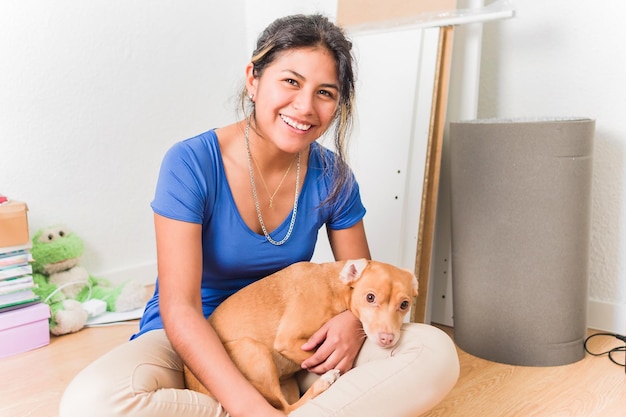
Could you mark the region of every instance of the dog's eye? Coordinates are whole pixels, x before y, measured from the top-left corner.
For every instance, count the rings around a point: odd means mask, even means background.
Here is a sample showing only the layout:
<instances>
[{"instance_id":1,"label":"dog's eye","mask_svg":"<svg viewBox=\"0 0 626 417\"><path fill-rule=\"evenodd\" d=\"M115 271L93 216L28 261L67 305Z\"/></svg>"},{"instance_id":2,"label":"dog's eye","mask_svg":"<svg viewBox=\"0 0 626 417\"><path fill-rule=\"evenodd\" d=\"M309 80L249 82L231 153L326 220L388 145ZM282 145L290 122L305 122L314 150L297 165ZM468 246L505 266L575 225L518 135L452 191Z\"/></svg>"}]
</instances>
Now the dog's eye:
<instances>
[{"instance_id":1,"label":"dog's eye","mask_svg":"<svg viewBox=\"0 0 626 417\"><path fill-rule=\"evenodd\" d=\"M369 292L366 296L366 299L368 303L374 303L376 298L374 294L370 293Z\"/></svg>"},{"instance_id":2,"label":"dog's eye","mask_svg":"<svg viewBox=\"0 0 626 417\"><path fill-rule=\"evenodd\" d=\"M402 302L400 306L400 310L406 310L409 306L409 302L405 300L405 301Z\"/></svg>"}]
</instances>

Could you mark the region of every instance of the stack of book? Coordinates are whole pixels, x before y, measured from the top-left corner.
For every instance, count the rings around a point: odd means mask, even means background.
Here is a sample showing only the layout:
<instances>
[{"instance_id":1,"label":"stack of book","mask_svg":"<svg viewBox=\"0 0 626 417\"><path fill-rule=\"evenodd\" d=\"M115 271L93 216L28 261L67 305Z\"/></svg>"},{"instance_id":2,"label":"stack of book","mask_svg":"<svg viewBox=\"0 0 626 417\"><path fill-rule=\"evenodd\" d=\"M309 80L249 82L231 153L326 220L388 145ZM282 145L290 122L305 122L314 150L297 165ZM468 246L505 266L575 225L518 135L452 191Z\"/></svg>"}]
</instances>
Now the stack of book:
<instances>
[{"instance_id":1,"label":"stack of book","mask_svg":"<svg viewBox=\"0 0 626 417\"><path fill-rule=\"evenodd\" d=\"M32 256L30 252L31 244L27 243L22 245L9 247L0 248L0 312L28 306L38 302L40 298L32 291L35 286L32 275Z\"/></svg>"},{"instance_id":2,"label":"stack of book","mask_svg":"<svg viewBox=\"0 0 626 417\"><path fill-rule=\"evenodd\" d=\"M0 359L9 356L47 345L50 341L48 322L50 315L50 310L47 304L43 303L33 291L35 287L32 274L32 258L27 217L27 207L25 203L8 199L0 194Z\"/></svg>"}]
</instances>

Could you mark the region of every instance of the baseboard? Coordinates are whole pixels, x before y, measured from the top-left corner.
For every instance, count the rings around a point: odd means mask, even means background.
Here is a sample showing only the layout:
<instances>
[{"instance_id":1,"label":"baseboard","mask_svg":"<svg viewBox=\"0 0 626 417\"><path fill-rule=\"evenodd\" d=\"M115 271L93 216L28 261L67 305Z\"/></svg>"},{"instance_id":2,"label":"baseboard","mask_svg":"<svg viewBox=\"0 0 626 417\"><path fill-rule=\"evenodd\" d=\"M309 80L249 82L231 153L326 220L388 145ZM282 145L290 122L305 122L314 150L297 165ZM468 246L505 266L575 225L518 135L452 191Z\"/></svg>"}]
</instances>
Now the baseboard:
<instances>
[{"instance_id":1,"label":"baseboard","mask_svg":"<svg viewBox=\"0 0 626 417\"><path fill-rule=\"evenodd\" d=\"M157 266L155 262L130 267L118 270L97 274L98 277L107 279L114 283L121 283L131 279L145 285L154 285L157 274Z\"/></svg>"},{"instance_id":2,"label":"baseboard","mask_svg":"<svg viewBox=\"0 0 626 417\"><path fill-rule=\"evenodd\" d=\"M588 306L587 323L588 328L616 333L622 335L626 334L626 305L621 305L593 300L589 300Z\"/></svg>"}]
</instances>

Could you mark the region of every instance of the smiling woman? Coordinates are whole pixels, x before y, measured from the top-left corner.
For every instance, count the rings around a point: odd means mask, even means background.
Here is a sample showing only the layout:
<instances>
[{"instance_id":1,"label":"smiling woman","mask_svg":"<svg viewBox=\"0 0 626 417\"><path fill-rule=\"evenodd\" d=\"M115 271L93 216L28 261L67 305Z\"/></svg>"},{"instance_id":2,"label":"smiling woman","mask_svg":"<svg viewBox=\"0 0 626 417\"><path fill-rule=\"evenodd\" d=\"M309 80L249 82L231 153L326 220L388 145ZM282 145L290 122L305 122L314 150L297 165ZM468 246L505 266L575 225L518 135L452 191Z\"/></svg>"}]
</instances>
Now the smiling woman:
<instances>
[{"instance_id":1,"label":"smiling woman","mask_svg":"<svg viewBox=\"0 0 626 417\"><path fill-rule=\"evenodd\" d=\"M277 118L293 128L294 133L306 134L309 141L317 139L325 132L333 119L339 98L338 82L333 58L326 49L319 47L298 49L281 54L274 64L262 72L255 69L255 64L250 63L246 70L246 85L248 93L256 105L251 116L255 124L263 125L265 121L271 126L271 119ZM270 137L272 132L256 131L262 136ZM277 135L288 133L278 130Z\"/></svg>"},{"instance_id":2,"label":"smiling woman","mask_svg":"<svg viewBox=\"0 0 626 417\"><path fill-rule=\"evenodd\" d=\"M353 118L354 80L350 42L340 28L321 15L295 15L276 20L260 36L251 61L246 67L244 88L241 94L244 116L242 120L175 144L167 153L163 161L152 206L154 212L159 273L155 289L132 341L113 350L82 371L70 384L61 402L61 416L204 416L284 416L267 402L234 365L212 326L205 320L223 300L238 290L292 264L312 259L319 229L325 225L335 260L371 258L362 219L365 213L356 179L345 161L344 151ZM308 358L301 364L304 376L314 377L333 369L345 374L325 394L301 406L292 416L330 416L340 408L346 416L380 415L393 416L417 415L434 406L450 391L459 374L458 358L452 340L437 328L421 324L403 324L400 340L393 349L382 349L371 341L364 341L362 322L348 309L329 320L301 346ZM187 390L182 377L183 362L214 397ZM333 128L336 150L326 149L316 141ZM258 193L257 178L267 193Z\"/></svg>"}]
</instances>

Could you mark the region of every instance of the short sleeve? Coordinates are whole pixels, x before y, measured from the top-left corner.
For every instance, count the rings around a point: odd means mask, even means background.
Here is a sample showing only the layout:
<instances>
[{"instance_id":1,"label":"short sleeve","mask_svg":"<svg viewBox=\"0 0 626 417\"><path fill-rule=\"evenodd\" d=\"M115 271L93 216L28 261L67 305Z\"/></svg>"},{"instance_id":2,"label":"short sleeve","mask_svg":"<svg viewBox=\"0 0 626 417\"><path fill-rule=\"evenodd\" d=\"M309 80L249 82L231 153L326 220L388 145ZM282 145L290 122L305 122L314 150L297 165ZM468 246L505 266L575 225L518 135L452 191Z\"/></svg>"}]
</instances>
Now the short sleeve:
<instances>
[{"instance_id":1,"label":"short sleeve","mask_svg":"<svg viewBox=\"0 0 626 417\"><path fill-rule=\"evenodd\" d=\"M351 172L351 179L348 186L346 188L346 194L333 203L333 211L331 217L327 223L328 229L339 230L349 228L357 223L364 217L366 210L361 200L359 186L353 174Z\"/></svg>"},{"instance_id":2,"label":"short sleeve","mask_svg":"<svg viewBox=\"0 0 626 417\"><path fill-rule=\"evenodd\" d=\"M177 143L171 147L165 155L161 165L154 198L151 204L153 211L160 215L177 220L201 224L207 216L207 208L211 206L211 193L216 189L217 177L217 155L205 136L214 133L208 132L203 135Z\"/></svg>"}]
</instances>

